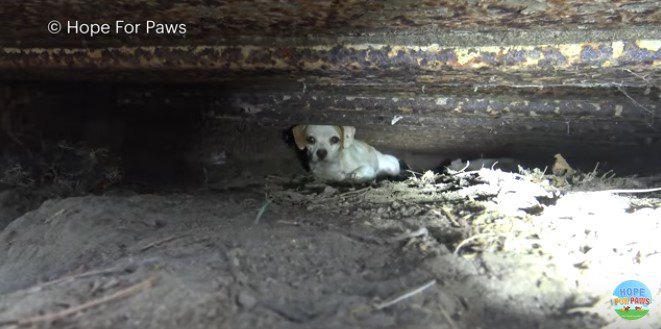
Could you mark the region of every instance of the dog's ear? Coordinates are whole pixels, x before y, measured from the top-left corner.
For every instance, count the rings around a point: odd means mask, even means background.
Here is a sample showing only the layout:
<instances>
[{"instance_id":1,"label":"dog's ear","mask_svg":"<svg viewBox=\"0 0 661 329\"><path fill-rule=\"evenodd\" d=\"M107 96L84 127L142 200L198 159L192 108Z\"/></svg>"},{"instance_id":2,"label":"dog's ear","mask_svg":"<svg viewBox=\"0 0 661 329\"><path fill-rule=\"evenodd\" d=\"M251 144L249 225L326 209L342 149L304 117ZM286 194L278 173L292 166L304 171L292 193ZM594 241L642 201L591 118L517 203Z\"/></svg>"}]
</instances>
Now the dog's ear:
<instances>
[{"instance_id":1,"label":"dog's ear","mask_svg":"<svg viewBox=\"0 0 661 329\"><path fill-rule=\"evenodd\" d=\"M305 130L306 126L304 125L297 125L292 128L292 132L296 146L301 150L305 149L307 143L306 142Z\"/></svg>"},{"instance_id":2,"label":"dog's ear","mask_svg":"<svg viewBox=\"0 0 661 329\"><path fill-rule=\"evenodd\" d=\"M342 145L344 148L348 147L353 143L355 134L355 127L351 126L343 126L341 127L342 135Z\"/></svg>"}]
</instances>

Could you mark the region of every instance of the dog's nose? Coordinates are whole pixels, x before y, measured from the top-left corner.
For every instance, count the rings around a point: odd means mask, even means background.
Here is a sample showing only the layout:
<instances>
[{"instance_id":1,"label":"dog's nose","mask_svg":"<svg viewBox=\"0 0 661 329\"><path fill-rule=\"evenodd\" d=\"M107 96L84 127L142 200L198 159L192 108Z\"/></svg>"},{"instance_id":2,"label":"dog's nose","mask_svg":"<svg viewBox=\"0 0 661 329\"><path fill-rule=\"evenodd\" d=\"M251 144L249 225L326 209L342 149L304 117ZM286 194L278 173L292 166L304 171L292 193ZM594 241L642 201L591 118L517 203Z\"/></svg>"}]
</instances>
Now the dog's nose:
<instances>
[{"instance_id":1,"label":"dog's nose","mask_svg":"<svg viewBox=\"0 0 661 329\"><path fill-rule=\"evenodd\" d=\"M316 153L318 158L321 160L322 160L326 157L327 153L328 152L324 149L318 149Z\"/></svg>"}]
</instances>

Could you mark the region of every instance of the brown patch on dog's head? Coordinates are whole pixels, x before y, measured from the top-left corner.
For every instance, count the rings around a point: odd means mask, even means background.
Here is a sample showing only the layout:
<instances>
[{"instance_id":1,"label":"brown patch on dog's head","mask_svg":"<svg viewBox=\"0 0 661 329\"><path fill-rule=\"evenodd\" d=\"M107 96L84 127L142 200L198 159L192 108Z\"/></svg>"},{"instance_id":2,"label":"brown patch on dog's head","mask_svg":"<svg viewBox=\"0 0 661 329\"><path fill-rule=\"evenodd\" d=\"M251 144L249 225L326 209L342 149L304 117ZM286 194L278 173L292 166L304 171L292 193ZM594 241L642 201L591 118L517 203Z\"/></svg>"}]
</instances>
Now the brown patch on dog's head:
<instances>
[{"instance_id":1,"label":"brown patch on dog's head","mask_svg":"<svg viewBox=\"0 0 661 329\"><path fill-rule=\"evenodd\" d=\"M348 147L353 143L356 129L352 126L341 126L340 129L341 143L342 147Z\"/></svg>"},{"instance_id":2,"label":"brown patch on dog's head","mask_svg":"<svg viewBox=\"0 0 661 329\"><path fill-rule=\"evenodd\" d=\"M344 148L344 127L342 126L333 126L338 133L340 140L340 147L343 148Z\"/></svg>"},{"instance_id":3,"label":"brown patch on dog's head","mask_svg":"<svg viewBox=\"0 0 661 329\"><path fill-rule=\"evenodd\" d=\"M355 127L351 126L333 126L337 131L341 141L340 144L341 148L349 147L353 142L355 133Z\"/></svg>"},{"instance_id":4,"label":"brown patch on dog's head","mask_svg":"<svg viewBox=\"0 0 661 329\"><path fill-rule=\"evenodd\" d=\"M294 138L295 143L299 150L301 150L305 149L307 143L306 141L306 137L305 133L306 125L298 125L294 127L293 126L292 131Z\"/></svg>"}]
</instances>

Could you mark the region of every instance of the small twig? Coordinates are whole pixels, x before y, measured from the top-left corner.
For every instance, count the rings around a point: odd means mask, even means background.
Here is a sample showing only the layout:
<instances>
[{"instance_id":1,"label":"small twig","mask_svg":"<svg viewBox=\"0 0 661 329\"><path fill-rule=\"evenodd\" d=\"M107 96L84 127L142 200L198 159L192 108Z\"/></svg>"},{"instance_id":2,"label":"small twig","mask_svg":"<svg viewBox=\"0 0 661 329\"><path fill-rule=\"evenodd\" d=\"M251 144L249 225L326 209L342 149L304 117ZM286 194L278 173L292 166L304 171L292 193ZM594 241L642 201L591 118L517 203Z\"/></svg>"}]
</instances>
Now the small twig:
<instances>
[{"instance_id":1,"label":"small twig","mask_svg":"<svg viewBox=\"0 0 661 329\"><path fill-rule=\"evenodd\" d=\"M456 176L462 177L480 173L481 169L480 170L464 171L458 171L454 173L451 174L453 177ZM464 170L468 167L465 167L465 168L461 170Z\"/></svg>"},{"instance_id":2,"label":"small twig","mask_svg":"<svg viewBox=\"0 0 661 329\"><path fill-rule=\"evenodd\" d=\"M432 280L419 287L405 293L397 297L391 299L387 301L376 305L375 307L379 310L393 305L403 300L407 299L416 295L431 287L436 284L436 280Z\"/></svg>"},{"instance_id":3,"label":"small twig","mask_svg":"<svg viewBox=\"0 0 661 329\"><path fill-rule=\"evenodd\" d=\"M369 186L367 187L366 187L352 191L349 191L338 194L336 197L343 197L348 196L361 194L366 192L369 190Z\"/></svg>"},{"instance_id":4,"label":"small twig","mask_svg":"<svg viewBox=\"0 0 661 329\"><path fill-rule=\"evenodd\" d=\"M301 224L301 223L293 221L283 220L278 220L276 223L284 224L285 225L300 226Z\"/></svg>"},{"instance_id":5,"label":"small twig","mask_svg":"<svg viewBox=\"0 0 661 329\"><path fill-rule=\"evenodd\" d=\"M482 237L493 235L494 234L487 233L483 233L481 234L477 234L463 240L455 249L453 253L454 254L456 255L462 247L474 240L475 240Z\"/></svg>"},{"instance_id":6,"label":"small twig","mask_svg":"<svg viewBox=\"0 0 661 329\"><path fill-rule=\"evenodd\" d=\"M464 173L466 169L470 166L470 162L468 159L466 162L466 165L461 169L455 173L455 175L460 173Z\"/></svg>"},{"instance_id":7,"label":"small twig","mask_svg":"<svg viewBox=\"0 0 661 329\"><path fill-rule=\"evenodd\" d=\"M162 239L151 242L144 246L139 249L139 252L142 252L152 248L159 245L184 237L186 235L176 236L173 235Z\"/></svg>"},{"instance_id":8,"label":"small twig","mask_svg":"<svg viewBox=\"0 0 661 329\"><path fill-rule=\"evenodd\" d=\"M416 172L412 170L406 169L405 171L410 173L414 175L415 178L415 175L422 175L422 173Z\"/></svg>"},{"instance_id":9,"label":"small twig","mask_svg":"<svg viewBox=\"0 0 661 329\"><path fill-rule=\"evenodd\" d=\"M462 227L456 219L455 216L451 213L449 209L445 207L443 207L442 206L441 211L450 221L455 227Z\"/></svg>"},{"instance_id":10,"label":"small twig","mask_svg":"<svg viewBox=\"0 0 661 329\"><path fill-rule=\"evenodd\" d=\"M325 198L318 199L316 200L312 200L311 202L316 204L320 203L324 203L328 202L329 199L337 199L349 196L351 196L363 194L369 191L370 187L368 187L370 186L359 189L345 192Z\"/></svg>"},{"instance_id":11,"label":"small twig","mask_svg":"<svg viewBox=\"0 0 661 329\"><path fill-rule=\"evenodd\" d=\"M54 214L50 216L46 219L45 218L44 223L49 223L54 219L64 214L67 209L66 208L62 208L64 209L61 209Z\"/></svg>"},{"instance_id":12,"label":"small twig","mask_svg":"<svg viewBox=\"0 0 661 329\"><path fill-rule=\"evenodd\" d=\"M63 277L36 285L27 289L28 292L35 292L40 291L45 288L54 285L72 281L76 279L92 276L99 275L103 275L107 274L121 272L126 270L123 268L109 268L105 269L88 271L83 273L75 274L68 275Z\"/></svg>"},{"instance_id":13,"label":"small twig","mask_svg":"<svg viewBox=\"0 0 661 329\"><path fill-rule=\"evenodd\" d=\"M615 177L616 174L612 171L614 170L610 170L601 175L601 178L604 179L609 179ZM610 177L608 176L611 175Z\"/></svg>"},{"instance_id":14,"label":"small twig","mask_svg":"<svg viewBox=\"0 0 661 329\"><path fill-rule=\"evenodd\" d=\"M25 326L54 321L103 304L127 297L145 289L153 287L158 282L158 277L152 276L143 281L109 295L88 301L82 304L60 311L47 313L43 315L35 316L13 321L7 321L20 326Z\"/></svg>"},{"instance_id":15,"label":"small twig","mask_svg":"<svg viewBox=\"0 0 661 329\"><path fill-rule=\"evenodd\" d=\"M440 304L439 309L441 313L445 319L452 329L460 329L450 315L448 311L444 308L442 303L438 303Z\"/></svg>"},{"instance_id":16,"label":"small twig","mask_svg":"<svg viewBox=\"0 0 661 329\"><path fill-rule=\"evenodd\" d=\"M596 162L595 168L594 168L592 173L595 175L596 175L598 169L600 164L600 162Z\"/></svg>"},{"instance_id":17,"label":"small twig","mask_svg":"<svg viewBox=\"0 0 661 329\"><path fill-rule=\"evenodd\" d=\"M267 199L259 210L255 218L254 224L258 224L261 218L266 210L268 206L272 201L269 199Z\"/></svg>"}]
</instances>

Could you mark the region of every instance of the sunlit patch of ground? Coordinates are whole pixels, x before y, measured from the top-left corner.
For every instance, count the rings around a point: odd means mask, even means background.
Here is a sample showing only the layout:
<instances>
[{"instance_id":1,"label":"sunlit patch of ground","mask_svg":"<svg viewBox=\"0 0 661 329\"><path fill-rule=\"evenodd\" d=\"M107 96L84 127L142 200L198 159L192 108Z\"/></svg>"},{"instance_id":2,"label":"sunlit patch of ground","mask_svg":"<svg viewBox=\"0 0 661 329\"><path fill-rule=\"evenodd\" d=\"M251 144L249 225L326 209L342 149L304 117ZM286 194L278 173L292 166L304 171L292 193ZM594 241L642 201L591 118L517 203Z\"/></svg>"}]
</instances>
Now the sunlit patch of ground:
<instances>
[{"instance_id":1,"label":"sunlit patch of ground","mask_svg":"<svg viewBox=\"0 0 661 329\"><path fill-rule=\"evenodd\" d=\"M655 300L661 300L661 283L658 279L658 269L661 264L661 191L648 189L661 184L661 177L635 178L619 178L610 173L600 174L596 172L553 175L537 169L527 170L522 168L517 174L488 169L466 172L451 171L445 174L423 173L401 182L384 181L363 187L331 187L303 181L282 190L274 178L269 197L282 202L293 202L313 209L336 212L347 218L359 219L374 227L403 234L398 235L417 240L408 240L407 245L425 249L431 239L444 245L455 255L484 265L485 274L513 278L526 276L534 285L521 282L521 287L538 287L529 294L550 293L562 286L556 293L565 294L566 299L558 312L564 316L590 313L603 319L605 327L626 327L611 305L612 292L620 282L633 279L643 282L651 289ZM635 322L638 327L657 327L661 320L661 313L656 312ZM502 289L513 289L512 282L502 283ZM544 285L547 280L554 281L545 290Z\"/></svg>"}]
</instances>

